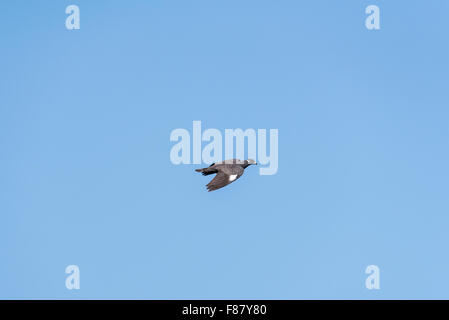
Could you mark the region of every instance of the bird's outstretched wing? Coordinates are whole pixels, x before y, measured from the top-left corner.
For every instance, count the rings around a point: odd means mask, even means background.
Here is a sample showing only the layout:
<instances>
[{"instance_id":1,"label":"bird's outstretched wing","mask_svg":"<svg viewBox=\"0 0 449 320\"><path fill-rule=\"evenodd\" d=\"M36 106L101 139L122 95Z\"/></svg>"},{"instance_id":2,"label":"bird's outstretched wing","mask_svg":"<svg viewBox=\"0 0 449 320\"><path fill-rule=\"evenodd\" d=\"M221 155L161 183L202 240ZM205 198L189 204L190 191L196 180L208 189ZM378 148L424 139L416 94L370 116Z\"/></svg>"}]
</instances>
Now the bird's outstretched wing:
<instances>
[{"instance_id":1,"label":"bird's outstretched wing","mask_svg":"<svg viewBox=\"0 0 449 320\"><path fill-rule=\"evenodd\" d=\"M234 175L228 175L221 171L219 171L215 177L207 184L207 188L209 192L212 191L219 189L229 184L239 178L238 174Z\"/></svg>"}]
</instances>

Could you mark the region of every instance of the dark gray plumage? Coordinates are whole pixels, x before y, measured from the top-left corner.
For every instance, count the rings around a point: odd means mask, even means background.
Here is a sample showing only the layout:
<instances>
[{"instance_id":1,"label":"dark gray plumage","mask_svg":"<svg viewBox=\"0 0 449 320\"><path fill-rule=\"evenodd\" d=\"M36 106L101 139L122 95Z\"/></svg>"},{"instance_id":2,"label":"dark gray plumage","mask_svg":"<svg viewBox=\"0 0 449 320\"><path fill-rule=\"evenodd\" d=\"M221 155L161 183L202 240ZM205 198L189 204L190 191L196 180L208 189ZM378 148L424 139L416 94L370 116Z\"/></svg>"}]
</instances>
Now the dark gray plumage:
<instances>
[{"instance_id":1,"label":"dark gray plumage","mask_svg":"<svg viewBox=\"0 0 449 320\"><path fill-rule=\"evenodd\" d=\"M233 182L242 176L244 172L244 169L253 164L257 164L254 160L250 159L244 161L237 159L231 159L211 164L208 168L197 169L194 171L200 172L204 175L217 174L206 186L209 192L219 189Z\"/></svg>"}]
</instances>

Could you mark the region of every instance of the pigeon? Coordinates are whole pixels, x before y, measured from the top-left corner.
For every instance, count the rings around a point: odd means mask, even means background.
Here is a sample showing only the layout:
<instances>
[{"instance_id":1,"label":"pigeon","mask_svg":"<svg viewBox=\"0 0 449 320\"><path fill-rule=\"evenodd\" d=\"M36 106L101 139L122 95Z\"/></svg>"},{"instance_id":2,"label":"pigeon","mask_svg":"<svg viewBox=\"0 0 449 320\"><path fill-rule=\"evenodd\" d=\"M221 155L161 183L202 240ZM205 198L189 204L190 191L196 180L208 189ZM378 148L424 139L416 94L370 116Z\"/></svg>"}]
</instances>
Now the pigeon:
<instances>
[{"instance_id":1,"label":"pigeon","mask_svg":"<svg viewBox=\"0 0 449 320\"><path fill-rule=\"evenodd\" d=\"M233 182L242 176L244 172L244 169L251 165L258 165L254 160L250 159L244 161L237 159L232 159L214 163L212 163L209 167L195 170L197 172L201 172L204 176L212 174L217 174L206 186L209 192L219 189Z\"/></svg>"}]
</instances>

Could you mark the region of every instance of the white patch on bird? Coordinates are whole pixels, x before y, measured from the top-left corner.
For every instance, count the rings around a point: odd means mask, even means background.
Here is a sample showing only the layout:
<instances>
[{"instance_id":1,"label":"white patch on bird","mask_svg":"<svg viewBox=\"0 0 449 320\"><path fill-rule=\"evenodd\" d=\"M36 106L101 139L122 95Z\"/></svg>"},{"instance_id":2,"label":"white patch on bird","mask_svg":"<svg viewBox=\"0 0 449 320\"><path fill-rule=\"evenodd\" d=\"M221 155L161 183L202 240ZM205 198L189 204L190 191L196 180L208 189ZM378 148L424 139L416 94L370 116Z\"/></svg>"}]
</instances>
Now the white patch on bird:
<instances>
[{"instance_id":1,"label":"white patch on bird","mask_svg":"<svg viewBox=\"0 0 449 320\"><path fill-rule=\"evenodd\" d=\"M235 175L231 175L229 176L229 180L230 182L234 181L237 177L236 173Z\"/></svg>"}]
</instances>

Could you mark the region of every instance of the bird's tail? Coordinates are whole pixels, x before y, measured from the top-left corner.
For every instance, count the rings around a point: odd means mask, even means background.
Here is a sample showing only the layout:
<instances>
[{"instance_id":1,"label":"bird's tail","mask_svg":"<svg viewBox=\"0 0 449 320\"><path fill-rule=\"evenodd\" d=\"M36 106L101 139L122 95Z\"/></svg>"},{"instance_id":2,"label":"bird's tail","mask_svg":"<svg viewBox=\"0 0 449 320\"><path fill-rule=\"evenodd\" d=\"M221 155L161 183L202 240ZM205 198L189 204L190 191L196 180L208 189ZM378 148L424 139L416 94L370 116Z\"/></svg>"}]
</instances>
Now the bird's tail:
<instances>
[{"instance_id":1,"label":"bird's tail","mask_svg":"<svg viewBox=\"0 0 449 320\"><path fill-rule=\"evenodd\" d=\"M209 175L214 173L218 173L214 170L207 170L210 168L202 168L200 169L195 169L196 172L201 172L204 176Z\"/></svg>"}]
</instances>

